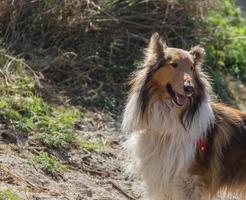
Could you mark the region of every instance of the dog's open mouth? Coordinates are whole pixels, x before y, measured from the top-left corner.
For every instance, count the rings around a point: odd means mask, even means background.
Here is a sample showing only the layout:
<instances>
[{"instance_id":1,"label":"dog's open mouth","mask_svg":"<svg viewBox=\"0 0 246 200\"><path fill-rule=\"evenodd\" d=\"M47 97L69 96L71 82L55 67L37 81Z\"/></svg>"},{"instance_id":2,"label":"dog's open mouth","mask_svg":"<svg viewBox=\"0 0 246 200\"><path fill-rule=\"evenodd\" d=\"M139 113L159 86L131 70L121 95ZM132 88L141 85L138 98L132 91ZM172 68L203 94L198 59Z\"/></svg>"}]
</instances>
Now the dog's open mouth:
<instances>
[{"instance_id":1,"label":"dog's open mouth","mask_svg":"<svg viewBox=\"0 0 246 200\"><path fill-rule=\"evenodd\" d=\"M175 92L170 84L167 84L167 89L169 93L172 98L173 103L176 105L181 107L186 105L188 103L189 99L189 97L184 95L178 94L180 93Z\"/></svg>"}]
</instances>

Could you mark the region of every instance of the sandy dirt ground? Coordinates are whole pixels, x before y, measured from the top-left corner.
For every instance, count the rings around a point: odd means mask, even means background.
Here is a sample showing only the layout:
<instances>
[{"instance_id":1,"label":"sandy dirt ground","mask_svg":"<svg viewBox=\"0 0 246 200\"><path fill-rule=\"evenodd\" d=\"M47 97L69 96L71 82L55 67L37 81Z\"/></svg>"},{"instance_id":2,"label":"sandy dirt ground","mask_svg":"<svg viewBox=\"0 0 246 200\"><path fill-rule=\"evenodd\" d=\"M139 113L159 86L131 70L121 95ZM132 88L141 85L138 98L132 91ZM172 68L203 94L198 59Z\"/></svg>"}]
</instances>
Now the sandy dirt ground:
<instances>
[{"instance_id":1,"label":"sandy dirt ground","mask_svg":"<svg viewBox=\"0 0 246 200\"><path fill-rule=\"evenodd\" d=\"M85 149L78 149L63 151L48 149L38 146L30 137L25 144L12 143L2 137L0 143L0 190L10 189L22 199L33 200L53 200L57 199L62 200L115 200L138 199L139 194L131 189L132 184L122 172L123 156L121 152L119 143L120 139L119 130L119 125L110 114L100 113L94 114L91 112L87 112L86 117L83 123L79 125L79 129L76 133L84 140L103 143L108 147L102 150L89 151ZM54 178L46 174L42 171L27 163L33 157L42 151L46 151L60 158L67 166L67 170L61 176ZM1 133L3 136L8 130L2 124Z\"/></svg>"}]
</instances>

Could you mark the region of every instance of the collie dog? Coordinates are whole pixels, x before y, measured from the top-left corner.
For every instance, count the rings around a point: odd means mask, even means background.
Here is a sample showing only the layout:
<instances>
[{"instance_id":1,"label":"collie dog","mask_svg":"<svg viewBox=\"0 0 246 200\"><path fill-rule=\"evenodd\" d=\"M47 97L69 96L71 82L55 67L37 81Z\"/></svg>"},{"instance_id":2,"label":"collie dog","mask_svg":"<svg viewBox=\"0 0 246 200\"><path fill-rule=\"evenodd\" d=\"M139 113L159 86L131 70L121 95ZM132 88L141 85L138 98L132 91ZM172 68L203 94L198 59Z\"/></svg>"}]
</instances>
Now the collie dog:
<instances>
[{"instance_id":1,"label":"collie dog","mask_svg":"<svg viewBox=\"0 0 246 200\"><path fill-rule=\"evenodd\" d=\"M245 200L246 182L246 114L222 104L213 102L213 96L210 81L202 69L205 54L205 50L197 45L188 51L176 48L167 47L157 32L151 36L150 42L145 52L145 58L142 67L133 74L130 83L131 87L124 113L122 127L124 132L130 133L124 146L127 150L130 162L128 170L134 174L139 176L144 187L144 199L159 200L197 200L212 199L220 190L240 193Z\"/></svg>"}]
</instances>

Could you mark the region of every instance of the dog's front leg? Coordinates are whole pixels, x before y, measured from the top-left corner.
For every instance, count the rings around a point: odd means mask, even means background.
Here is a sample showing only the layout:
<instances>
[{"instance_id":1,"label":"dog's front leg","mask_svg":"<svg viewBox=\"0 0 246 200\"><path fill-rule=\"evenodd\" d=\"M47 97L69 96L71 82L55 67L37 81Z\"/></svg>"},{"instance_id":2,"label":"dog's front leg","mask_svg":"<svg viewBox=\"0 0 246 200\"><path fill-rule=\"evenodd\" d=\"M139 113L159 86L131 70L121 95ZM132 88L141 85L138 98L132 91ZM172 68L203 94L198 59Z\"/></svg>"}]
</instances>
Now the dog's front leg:
<instances>
[{"instance_id":1,"label":"dog's front leg","mask_svg":"<svg viewBox=\"0 0 246 200\"><path fill-rule=\"evenodd\" d=\"M181 177L176 181L175 182L173 190L173 199L171 200L209 200L209 198L204 191L204 189L201 184L198 180L197 177L193 177L188 175L185 175Z\"/></svg>"}]
</instances>

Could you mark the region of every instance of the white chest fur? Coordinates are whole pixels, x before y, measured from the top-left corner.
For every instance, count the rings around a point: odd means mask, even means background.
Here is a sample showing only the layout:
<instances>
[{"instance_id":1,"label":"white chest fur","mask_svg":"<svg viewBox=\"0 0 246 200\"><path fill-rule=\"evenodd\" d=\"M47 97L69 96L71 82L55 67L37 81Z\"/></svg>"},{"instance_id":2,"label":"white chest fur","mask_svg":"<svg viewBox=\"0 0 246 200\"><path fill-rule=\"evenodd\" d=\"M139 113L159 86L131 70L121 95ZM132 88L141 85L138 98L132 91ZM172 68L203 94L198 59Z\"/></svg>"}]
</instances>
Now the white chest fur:
<instances>
[{"instance_id":1,"label":"white chest fur","mask_svg":"<svg viewBox=\"0 0 246 200\"><path fill-rule=\"evenodd\" d=\"M139 175L142 179L145 185L147 196L152 199L158 200L162 200L166 194L171 192L173 183L175 183L176 179L186 172L191 163L194 158L197 140L205 134L214 120L214 116L211 108L208 102L204 101L199 108L189 129L185 130L171 105L165 104L158 102L154 103L150 109L149 108L148 124L139 123L143 127L139 127L139 131L135 131L128 139L125 146L129 156L130 163L128 167L128 172Z\"/></svg>"}]
</instances>

